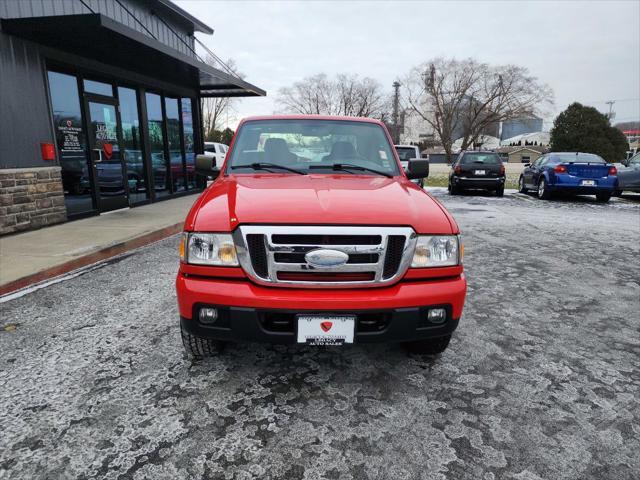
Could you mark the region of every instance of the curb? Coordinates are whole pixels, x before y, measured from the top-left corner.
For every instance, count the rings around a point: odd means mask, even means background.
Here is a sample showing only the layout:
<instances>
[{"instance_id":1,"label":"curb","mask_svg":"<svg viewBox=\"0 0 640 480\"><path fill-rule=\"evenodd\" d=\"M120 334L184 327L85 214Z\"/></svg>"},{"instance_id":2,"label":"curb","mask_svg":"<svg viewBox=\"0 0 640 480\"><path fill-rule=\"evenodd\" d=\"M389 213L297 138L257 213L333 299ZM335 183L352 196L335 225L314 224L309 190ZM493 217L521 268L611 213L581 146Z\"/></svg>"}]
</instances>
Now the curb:
<instances>
[{"instance_id":1,"label":"curb","mask_svg":"<svg viewBox=\"0 0 640 480\"><path fill-rule=\"evenodd\" d=\"M123 253L163 239L181 232L183 228L184 222L180 222L170 226L132 238L123 242L113 244L70 261L61 264L18 279L2 285L0 285L0 296L15 292L31 285L39 283L68 273L72 271L107 259Z\"/></svg>"}]
</instances>

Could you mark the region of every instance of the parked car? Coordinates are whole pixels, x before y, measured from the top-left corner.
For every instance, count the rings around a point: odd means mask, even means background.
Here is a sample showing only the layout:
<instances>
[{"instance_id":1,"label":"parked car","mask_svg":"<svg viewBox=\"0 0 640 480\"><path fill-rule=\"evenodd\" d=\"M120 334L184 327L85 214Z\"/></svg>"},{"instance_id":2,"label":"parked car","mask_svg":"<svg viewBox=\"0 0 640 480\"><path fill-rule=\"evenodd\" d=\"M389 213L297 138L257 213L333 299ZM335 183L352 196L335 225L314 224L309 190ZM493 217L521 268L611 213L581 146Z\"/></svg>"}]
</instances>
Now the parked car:
<instances>
[{"instance_id":1,"label":"parked car","mask_svg":"<svg viewBox=\"0 0 640 480\"><path fill-rule=\"evenodd\" d=\"M616 194L620 195L623 191L640 192L640 152L629 159L623 162L623 167L619 169L617 173L618 179L618 185L616 190Z\"/></svg>"},{"instance_id":2,"label":"parked car","mask_svg":"<svg viewBox=\"0 0 640 480\"><path fill-rule=\"evenodd\" d=\"M608 163L598 155L578 152L551 152L541 156L531 164L526 164L522 174L519 179L519 191L525 193L530 190L535 190L540 199L550 199L556 193L562 193L572 195L595 195L598 201L607 203L617 187L617 170L615 166Z\"/></svg>"},{"instance_id":3,"label":"parked car","mask_svg":"<svg viewBox=\"0 0 640 480\"><path fill-rule=\"evenodd\" d=\"M410 160L415 158L417 159L421 158L421 154L420 150L418 146L410 145L394 145L395 148L403 168L406 172ZM411 180L415 183L422 188L424 188L424 178Z\"/></svg>"},{"instance_id":4,"label":"parked car","mask_svg":"<svg viewBox=\"0 0 640 480\"><path fill-rule=\"evenodd\" d=\"M228 146L224 144L216 142L204 142L204 154L211 157L215 158L217 165L221 165L223 162L228 150Z\"/></svg>"},{"instance_id":5,"label":"parked car","mask_svg":"<svg viewBox=\"0 0 640 480\"><path fill-rule=\"evenodd\" d=\"M241 121L236 139L220 169L209 156L196 157L197 173L217 177L192 207L186 219L180 246L181 261L176 282L182 337L186 351L195 357L217 354L227 340L324 345L377 342L407 342L411 350L432 355L445 350L461 316L466 292L459 229L453 217L432 197L409 180L424 177L428 171L427 159L410 159L406 173L402 169L385 126L378 120L306 115L258 117Z\"/></svg>"},{"instance_id":6,"label":"parked car","mask_svg":"<svg viewBox=\"0 0 640 480\"><path fill-rule=\"evenodd\" d=\"M451 195L455 195L463 193L466 189L480 189L494 191L498 197L504 196L505 174L505 168L498 153L486 151L463 151L458 156L456 160L453 164L449 175L448 190Z\"/></svg>"}]
</instances>

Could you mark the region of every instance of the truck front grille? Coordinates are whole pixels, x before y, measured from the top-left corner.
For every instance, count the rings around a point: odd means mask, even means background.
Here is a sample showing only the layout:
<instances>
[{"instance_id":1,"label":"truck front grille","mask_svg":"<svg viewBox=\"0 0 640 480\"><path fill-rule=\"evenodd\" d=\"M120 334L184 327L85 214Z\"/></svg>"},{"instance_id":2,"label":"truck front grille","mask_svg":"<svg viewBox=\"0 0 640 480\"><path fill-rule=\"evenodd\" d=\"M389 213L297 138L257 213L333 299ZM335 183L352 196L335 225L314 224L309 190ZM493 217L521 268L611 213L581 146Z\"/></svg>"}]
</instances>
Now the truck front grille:
<instances>
[{"instance_id":1,"label":"truck front grille","mask_svg":"<svg viewBox=\"0 0 640 480\"><path fill-rule=\"evenodd\" d=\"M265 285L281 284L286 286L310 288L381 286L398 280L409 266L415 245L416 235L411 227L350 227L328 226L274 226L244 225L234 231L234 240L238 249L238 256L242 267L255 282ZM319 249L337 250L346 254L346 260L343 264L331 266L319 266L308 263L305 257L307 253Z\"/></svg>"},{"instance_id":2,"label":"truck front grille","mask_svg":"<svg viewBox=\"0 0 640 480\"><path fill-rule=\"evenodd\" d=\"M268 264L265 241L265 236L262 234L249 234L247 237L247 243L249 250L251 253L251 261L253 269L258 276L262 277L268 277Z\"/></svg>"},{"instance_id":3,"label":"truck front grille","mask_svg":"<svg viewBox=\"0 0 640 480\"><path fill-rule=\"evenodd\" d=\"M313 249L313 247L304 248L305 251L289 253L275 253L274 256L276 263L306 263L305 258L305 254ZM378 254L350 254L347 264L360 264L377 263L379 256Z\"/></svg>"},{"instance_id":4,"label":"truck front grille","mask_svg":"<svg viewBox=\"0 0 640 480\"><path fill-rule=\"evenodd\" d=\"M401 262L405 241L405 237L403 236L393 235L388 238L387 250L385 258L383 273L383 278L388 278L393 276L397 272Z\"/></svg>"},{"instance_id":5,"label":"truck front grille","mask_svg":"<svg viewBox=\"0 0 640 480\"><path fill-rule=\"evenodd\" d=\"M312 245L376 245L381 243L381 235L344 235L338 234L332 235L310 234L274 234L271 241L275 244L289 244Z\"/></svg>"}]
</instances>

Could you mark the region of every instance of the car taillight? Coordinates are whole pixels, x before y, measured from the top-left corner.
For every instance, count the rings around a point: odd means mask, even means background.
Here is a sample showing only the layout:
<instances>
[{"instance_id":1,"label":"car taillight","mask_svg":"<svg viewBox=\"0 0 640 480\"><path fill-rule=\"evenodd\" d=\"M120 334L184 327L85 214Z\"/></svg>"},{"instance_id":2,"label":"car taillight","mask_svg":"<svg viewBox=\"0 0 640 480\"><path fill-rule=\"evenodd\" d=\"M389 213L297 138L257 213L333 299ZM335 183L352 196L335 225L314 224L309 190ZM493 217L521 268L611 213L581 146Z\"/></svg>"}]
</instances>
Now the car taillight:
<instances>
[{"instance_id":1,"label":"car taillight","mask_svg":"<svg viewBox=\"0 0 640 480\"><path fill-rule=\"evenodd\" d=\"M454 169L454 173L456 174L460 174L462 171L462 170L460 166L456 166Z\"/></svg>"},{"instance_id":2,"label":"car taillight","mask_svg":"<svg viewBox=\"0 0 640 480\"><path fill-rule=\"evenodd\" d=\"M557 165L556 167L555 165L554 172L557 173L567 173L567 169L566 166L562 165Z\"/></svg>"},{"instance_id":3,"label":"car taillight","mask_svg":"<svg viewBox=\"0 0 640 480\"><path fill-rule=\"evenodd\" d=\"M505 175L505 166L503 165L501 165L499 171L499 175Z\"/></svg>"},{"instance_id":4,"label":"car taillight","mask_svg":"<svg viewBox=\"0 0 640 480\"><path fill-rule=\"evenodd\" d=\"M608 171L608 175L612 176L616 176L617 174L617 168L615 166L611 166Z\"/></svg>"}]
</instances>

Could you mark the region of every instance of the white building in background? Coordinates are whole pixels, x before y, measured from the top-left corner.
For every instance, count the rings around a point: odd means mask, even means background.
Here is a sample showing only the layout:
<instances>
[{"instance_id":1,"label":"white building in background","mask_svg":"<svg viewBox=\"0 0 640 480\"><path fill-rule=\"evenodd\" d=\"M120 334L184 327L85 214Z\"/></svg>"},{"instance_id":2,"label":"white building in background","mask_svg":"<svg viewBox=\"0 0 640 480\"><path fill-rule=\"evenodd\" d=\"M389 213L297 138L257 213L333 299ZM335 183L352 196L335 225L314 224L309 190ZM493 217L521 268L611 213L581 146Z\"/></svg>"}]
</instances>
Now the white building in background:
<instances>
[{"instance_id":1,"label":"white building in background","mask_svg":"<svg viewBox=\"0 0 640 480\"><path fill-rule=\"evenodd\" d=\"M550 132L535 132L533 133L523 134L502 140L499 145L503 146L516 145L525 146L525 144L530 145L534 145L548 146L550 142Z\"/></svg>"},{"instance_id":2,"label":"white building in background","mask_svg":"<svg viewBox=\"0 0 640 480\"><path fill-rule=\"evenodd\" d=\"M500 135L501 140L526 134L542 132L543 126L543 120L536 116L532 116L528 118L511 119L507 121L501 122Z\"/></svg>"},{"instance_id":3,"label":"white building in background","mask_svg":"<svg viewBox=\"0 0 640 480\"><path fill-rule=\"evenodd\" d=\"M535 132L525 133L507 138L501 139L491 135L482 135L478 141L482 149L493 150L503 146L516 145L520 142L520 146L533 145L548 146L550 142L550 132L536 131ZM402 144L415 144L420 143L426 140L430 140L438 142L439 138L431 126L422 118L418 114L407 112L405 118L405 122L403 131L400 136ZM502 133L516 130L525 126L532 128L539 128L541 120L539 119L526 120L516 120L509 122L503 122L502 127ZM458 153L462 144L462 138L458 138L453 145L453 151ZM503 128L507 125L511 128Z\"/></svg>"},{"instance_id":4,"label":"white building in background","mask_svg":"<svg viewBox=\"0 0 640 480\"><path fill-rule=\"evenodd\" d=\"M493 150L497 149L500 145L500 139L496 137L488 135L480 135L474 145L470 145L467 149L488 150ZM452 148L453 152L458 153L461 149L464 138L459 138L453 143Z\"/></svg>"},{"instance_id":5,"label":"white building in background","mask_svg":"<svg viewBox=\"0 0 640 480\"><path fill-rule=\"evenodd\" d=\"M408 111L407 109L404 119L404 128L400 136L401 144L416 144L435 134L432 128L424 119L414 112Z\"/></svg>"}]
</instances>

